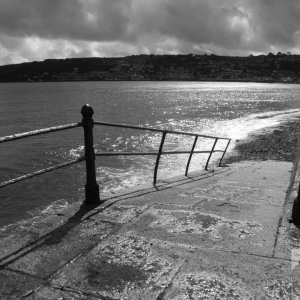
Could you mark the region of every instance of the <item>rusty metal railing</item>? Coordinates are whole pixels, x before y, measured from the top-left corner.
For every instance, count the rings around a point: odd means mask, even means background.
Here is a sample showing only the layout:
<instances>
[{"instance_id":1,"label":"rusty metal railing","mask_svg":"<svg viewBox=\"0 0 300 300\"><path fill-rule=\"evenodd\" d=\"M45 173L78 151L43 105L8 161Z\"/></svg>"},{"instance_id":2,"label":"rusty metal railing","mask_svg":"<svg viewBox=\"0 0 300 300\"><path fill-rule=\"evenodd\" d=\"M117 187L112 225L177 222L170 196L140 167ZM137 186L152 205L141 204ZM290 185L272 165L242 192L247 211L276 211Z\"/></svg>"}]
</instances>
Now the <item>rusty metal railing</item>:
<instances>
[{"instance_id":1,"label":"rusty metal railing","mask_svg":"<svg viewBox=\"0 0 300 300\"><path fill-rule=\"evenodd\" d=\"M84 156L77 159L31 173L0 183L0 188L37 176L62 168L86 161L86 174L85 197L84 203L90 205L95 205L100 203L99 186L96 180L96 175L95 160L97 156L147 156L149 155L156 156L156 161L154 169L153 184L157 184L157 176L160 159L162 155L189 154L185 172L186 177L188 174L190 164L193 154L204 153L209 154L205 167L206 171L213 153L222 153L219 163L220 167L231 140L232 139L226 138L185 132L164 130L145 127L133 126L124 124L110 123L94 121L92 117L94 113L93 109L88 105L84 105L81 110L82 118L82 122L58 126L17 134L6 136L0 138L0 144L39 135L71 129L79 127L83 127L84 131L84 139L85 149ZM93 129L94 125L115 127L139 130L162 133L162 135L159 148L157 152L109 152L103 153L95 152L93 138ZM163 151L164 144L167 134L171 134L189 136L194 136L194 141L190 151ZM213 145L211 151L194 151L199 137L203 138L214 139ZM225 140L228 141L224 150L215 150L218 140Z\"/></svg>"}]
</instances>

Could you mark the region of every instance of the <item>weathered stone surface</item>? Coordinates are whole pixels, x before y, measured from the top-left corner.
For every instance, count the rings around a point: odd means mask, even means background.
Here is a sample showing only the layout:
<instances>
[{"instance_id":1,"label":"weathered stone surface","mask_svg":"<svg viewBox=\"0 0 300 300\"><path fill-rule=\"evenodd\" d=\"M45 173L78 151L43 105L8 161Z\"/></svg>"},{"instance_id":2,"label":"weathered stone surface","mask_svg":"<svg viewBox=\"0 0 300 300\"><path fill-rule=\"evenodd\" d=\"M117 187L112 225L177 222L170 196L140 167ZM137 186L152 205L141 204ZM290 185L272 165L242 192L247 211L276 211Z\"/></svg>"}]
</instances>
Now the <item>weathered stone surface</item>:
<instances>
[{"instance_id":1,"label":"weathered stone surface","mask_svg":"<svg viewBox=\"0 0 300 300\"><path fill-rule=\"evenodd\" d=\"M175 207L167 207L156 205L151 208L133 223L123 228L121 232L132 231L141 236L163 240L175 243L180 243L214 249L223 249L245 253L251 253L267 255L272 255L281 209L274 207L265 208L246 205L240 205L238 213L230 210L224 213L221 206L218 211L214 211L210 213L194 209L182 209Z\"/></svg>"},{"instance_id":2,"label":"weathered stone surface","mask_svg":"<svg viewBox=\"0 0 300 300\"><path fill-rule=\"evenodd\" d=\"M17 260L7 261L7 266L13 269L23 271L41 277L47 277L58 270L71 260L75 258L84 251L87 250L97 243L98 243L107 236L115 228L112 224L100 222L94 222L87 220L79 224L66 223L44 239L43 239L41 243L32 247L28 252L20 255Z\"/></svg>"},{"instance_id":3,"label":"weathered stone surface","mask_svg":"<svg viewBox=\"0 0 300 300\"><path fill-rule=\"evenodd\" d=\"M298 254L300 247L300 230L292 224L290 224L290 225L286 227L284 226L279 228L278 233L278 235L276 245L274 251L274 255L275 257L288 259L292 261L295 261L300 262L300 255L299 258L297 252Z\"/></svg>"},{"instance_id":4,"label":"weathered stone surface","mask_svg":"<svg viewBox=\"0 0 300 300\"><path fill-rule=\"evenodd\" d=\"M143 207L151 205L160 204L166 204L184 206L190 206L194 204L195 202L199 201L199 198L195 198L189 197L185 198L180 196L182 192L182 190L175 187L176 188L171 188L162 190L158 192L150 193L152 194L143 195L137 198L128 199L128 200L120 202L125 206L130 205L130 206L134 205L135 206L143 206Z\"/></svg>"},{"instance_id":5,"label":"weathered stone surface","mask_svg":"<svg viewBox=\"0 0 300 300\"><path fill-rule=\"evenodd\" d=\"M285 189L282 189L281 177L279 178L272 173L264 175L260 174L262 172L261 167L252 164L247 168L239 168L239 172L226 171L220 178L220 174L210 174L206 178L202 176L191 180L186 179L166 186L158 192L153 192L139 197L126 200L125 204L138 205L143 205L160 203L187 206L193 205L200 198L213 198L223 200L229 202L234 202L250 204L278 206L282 207L286 198ZM287 188L290 173L284 169L292 168L290 163L283 163L284 174L283 179L285 188ZM275 162L270 162L271 167L277 169L282 167L281 163ZM249 173L254 175L249 177ZM240 174L237 177L236 173ZM258 165L266 163L263 162ZM225 175L226 180L223 179Z\"/></svg>"},{"instance_id":6,"label":"weathered stone surface","mask_svg":"<svg viewBox=\"0 0 300 300\"><path fill-rule=\"evenodd\" d=\"M31 219L0 229L0 266L0 299L19 299L25 295L27 299L190 299L287 299L292 287L295 295L300 293L300 258L299 229L287 222L292 206L291 197L295 197L298 183L293 184L283 209L291 164L275 162L251 162L212 172L203 172L194 177L166 180L155 187L136 188L122 195L113 196L94 209L77 205L71 206L63 203L49 208Z\"/></svg>"},{"instance_id":7,"label":"weathered stone surface","mask_svg":"<svg viewBox=\"0 0 300 300\"><path fill-rule=\"evenodd\" d=\"M147 209L149 205L142 206L128 205L123 205L117 203L111 206L110 206L96 214L93 215L89 218L92 220L102 220L114 223L122 224L123 223L127 223L138 217L143 211Z\"/></svg>"},{"instance_id":8,"label":"weathered stone surface","mask_svg":"<svg viewBox=\"0 0 300 300\"><path fill-rule=\"evenodd\" d=\"M197 250L189 261L181 267L181 270L172 283L166 294L164 299L233 299L281 299L290 299L292 283L290 279L291 271L289 262L284 260L277 260L254 256L234 254L234 253Z\"/></svg>"},{"instance_id":9,"label":"weathered stone surface","mask_svg":"<svg viewBox=\"0 0 300 300\"><path fill-rule=\"evenodd\" d=\"M0 270L0 299L3 300L21 299L21 298L31 294L38 287L43 285L43 282L35 278L30 277L13 272L5 270Z\"/></svg>"},{"instance_id":10,"label":"weathered stone surface","mask_svg":"<svg viewBox=\"0 0 300 300\"><path fill-rule=\"evenodd\" d=\"M129 234L122 236L118 235L112 237L99 245L89 253L75 262L70 264L54 277L53 284L78 290L79 291L85 291L95 295L100 295L120 299L155 299L165 288L169 283L183 261L182 256L182 250L171 250L167 247L152 241Z\"/></svg>"},{"instance_id":11,"label":"weathered stone surface","mask_svg":"<svg viewBox=\"0 0 300 300\"><path fill-rule=\"evenodd\" d=\"M39 239L44 237L64 224L68 218L72 216L79 209L79 205L71 205L63 199L52 204L31 218L23 220L13 224L0 228L0 262L2 262L8 257L12 257L12 254L31 248L32 244L38 243Z\"/></svg>"},{"instance_id":12,"label":"weathered stone surface","mask_svg":"<svg viewBox=\"0 0 300 300\"><path fill-rule=\"evenodd\" d=\"M282 207L283 206L286 195L284 192L268 189L257 188L254 186L234 186L229 183L225 184L224 182L206 186L198 187L195 189L187 191L179 195L186 199L189 198L196 198L207 197L219 199L222 199L229 202L234 202L251 204L264 205L278 206Z\"/></svg>"},{"instance_id":13,"label":"weathered stone surface","mask_svg":"<svg viewBox=\"0 0 300 300\"><path fill-rule=\"evenodd\" d=\"M159 180L159 182L165 183L162 187L166 185L170 187L178 186L178 188L180 188L185 184L189 184L190 186L197 185L197 181L201 181L204 182L212 180L216 180L213 178L225 176L223 175L227 175L233 172L231 168L216 168L215 170L211 171L204 171L206 170L201 171L191 172L186 176L181 175L179 176L175 176L162 179L164 180Z\"/></svg>"},{"instance_id":14,"label":"weathered stone surface","mask_svg":"<svg viewBox=\"0 0 300 300\"><path fill-rule=\"evenodd\" d=\"M92 295L81 292L78 292L71 289L62 289L50 287L45 287L38 289L27 297L24 299L29 300L54 300L58 299L71 300L78 300L99 299L98 297L96 298Z\"/></svg>"},{"instance_id":15,"label":"weathered stone surface","mask_svg":"<svg viewBox=\"0 0 300 300\"><path fill-rule=\"evenodd\" d=\"M229 183L233 185L249 186L266 189L270 188L273 190L280 190L285 191L289 185L290 176L292 167L292 164L288 162L268 161L261 161L244 168L244 161L241 165L241 167L237 167L237 171L231 174L225 178L219 181L222 183Z\"/></svg>"}]
</instances>

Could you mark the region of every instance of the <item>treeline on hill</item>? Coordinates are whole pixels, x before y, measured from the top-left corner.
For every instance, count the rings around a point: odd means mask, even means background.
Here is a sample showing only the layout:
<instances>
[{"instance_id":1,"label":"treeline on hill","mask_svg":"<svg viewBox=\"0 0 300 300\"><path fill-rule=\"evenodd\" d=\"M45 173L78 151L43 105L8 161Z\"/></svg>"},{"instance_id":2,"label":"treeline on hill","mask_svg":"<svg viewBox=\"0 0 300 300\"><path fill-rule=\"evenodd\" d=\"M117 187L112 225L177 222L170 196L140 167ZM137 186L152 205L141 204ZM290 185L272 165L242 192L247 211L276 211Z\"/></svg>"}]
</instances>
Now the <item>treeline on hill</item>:
<instances>
[{"instance_id":1,"label":"treeline on hill","mask_svg":"<svg viewBox=\"0 0 300 300\"><path fill-rule=\"evenodd\" d=\"M109 58L87 58L47 59L41 62L34 62L0 66L0 82L20 82L53 81L130 80L216 80L239 81L287 82L294 82L299 83L300 69L300 55L285 54L279 53L276 55L270 53L267 55L263 55L243 57L237 57L210 55L137 55L125 57Z\"/></svg>"}]
</instances>

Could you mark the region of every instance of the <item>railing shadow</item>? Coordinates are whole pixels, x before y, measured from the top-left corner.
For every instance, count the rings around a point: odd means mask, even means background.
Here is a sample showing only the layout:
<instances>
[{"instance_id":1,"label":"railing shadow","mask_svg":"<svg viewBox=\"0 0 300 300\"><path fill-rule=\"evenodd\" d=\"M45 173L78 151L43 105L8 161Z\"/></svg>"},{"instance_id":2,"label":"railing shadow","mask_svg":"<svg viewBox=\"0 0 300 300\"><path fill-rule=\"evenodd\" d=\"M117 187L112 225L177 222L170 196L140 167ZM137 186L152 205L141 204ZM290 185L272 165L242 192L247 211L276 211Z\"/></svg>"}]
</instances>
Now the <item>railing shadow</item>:
<instances>
[{"instance_id":1,"label":"railing shadow","mask_svg":"<svg viewBox=\"0 0 300 300\"><path fill-rule=\"evenodd\" d=\"M171 180L165 181L160 185L154 185L151 187L144 188L110 197L102 200L100 205L88 205L83 202L76 212L65 221L62 225L47 233L42 235L31 242L8 254L0 259L0 269L3 269L7 267L23 257L45 246L50 246L59 244L71 230L85 221L89 220L92 217L106 210L118 202L128 200L135 197L149 194L177 187L185 184L189 182L204 180L212 176L211 171L199 174L195 174L195 176L186 176L178 178L173 181ZM213 174L216 175L227 171L223 169Z\"/></svg>"},{"instance_id":2,"label":"railing shadow","mask_svg":"<svg viewBox=\"0 0 300 300\"><path fill-rule=\"evenodd\" d=\"M79 225L86 220L85 216L91 211L95 209L99 205L90 205L82 204L79 208L75 213L75 214L68 218L64 224L49 232L43 235L31 242L16 250L0 259L0 269L2 269L13 263L19 259L36 250L40 248L45 245L49 246L54 245L60 243L65 236L75 227ZM98 210L97 213L98 213L102 210Z\"/></svg>"}]
</instances>

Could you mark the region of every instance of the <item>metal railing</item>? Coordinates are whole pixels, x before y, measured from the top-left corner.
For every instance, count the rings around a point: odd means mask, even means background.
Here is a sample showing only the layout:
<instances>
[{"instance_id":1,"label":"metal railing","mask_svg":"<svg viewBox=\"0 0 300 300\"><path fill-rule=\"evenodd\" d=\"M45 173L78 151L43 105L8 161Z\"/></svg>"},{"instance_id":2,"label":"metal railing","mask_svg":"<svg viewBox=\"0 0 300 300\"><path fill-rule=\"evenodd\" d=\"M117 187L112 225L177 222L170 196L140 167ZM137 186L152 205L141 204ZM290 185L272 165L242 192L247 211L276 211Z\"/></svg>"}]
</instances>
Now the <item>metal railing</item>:
<instances>
[{"instance_id":1,"label":"metal railing","mask_svg":"<svg viewBox=\"0 0 300 300\"><path fill-rule=\"evenodd\" d=\"M95 160L97 156L148 156L146 155L156 156L156 161L154 169L153 184L157 184L157 176L160 159L162 155L189 154L185 172L186 177L188 174L190 164L193 154L204 153L209 154L205 167L207 171L212 154L217 152L222 153L219 163L220 167L231 140L232 139L205 135L176 131L165 130L121 124L94 121L92 117L94 113L93 109L88 105L84 105L81 110L82 118L82 122L47 128L13 135L5 136L0 138L0 144L39 135L55 132L67 130L79 127L83 127L84 131L84 143L85 145L84 156L77 159L31 173L0 183L0 188L37 176L62 168L76 164L83 161L86 161L86 174L85 195L85 199L84 203L90 205L96 205L100 203L99 186L96 180L96 175ZM93 129L94 125L115 127L140 130L161 133L162 135L158 152L109 152L103 153L95 152L93 138ZM189 136L194 136L194 141L190 151L162 151L167 134L171 134ZM199 137L202 138L215 139L211 151L194 151ZM215 150L218 140L225 140L228 141L224 150Z\"/></svg>"}]
</instances>

